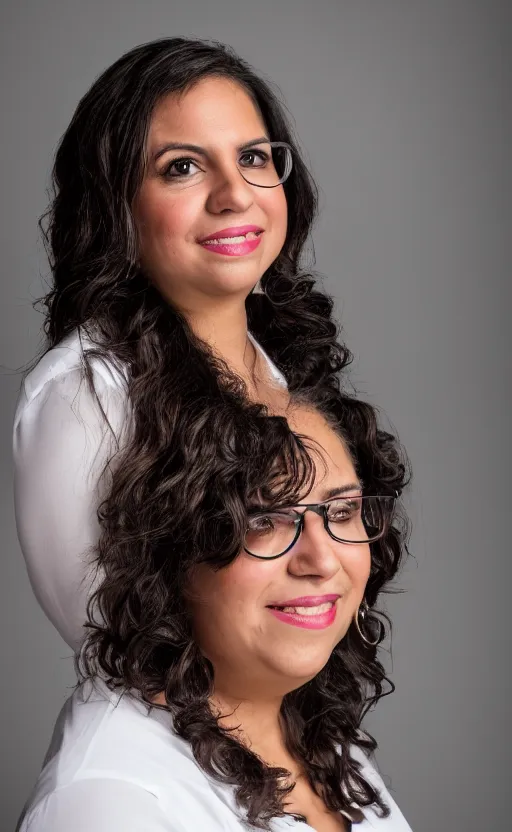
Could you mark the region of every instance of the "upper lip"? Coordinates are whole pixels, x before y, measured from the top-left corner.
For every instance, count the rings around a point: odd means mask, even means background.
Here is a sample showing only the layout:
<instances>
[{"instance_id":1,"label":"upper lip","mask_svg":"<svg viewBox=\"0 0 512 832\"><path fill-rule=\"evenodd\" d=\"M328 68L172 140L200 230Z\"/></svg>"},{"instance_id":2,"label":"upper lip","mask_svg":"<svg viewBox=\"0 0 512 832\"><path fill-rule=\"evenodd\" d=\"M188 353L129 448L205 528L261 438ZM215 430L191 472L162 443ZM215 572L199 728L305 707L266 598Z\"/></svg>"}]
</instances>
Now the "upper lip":
<instances>
[{"instance_id":1,"label":"upper lip","mask_svg":"<svg viewBox=\"0 0 512 832\"><path fill-rule=\"evenodd\" d=\"M290 606L313 607L329 602L334 602L341 597L339 594L326 594L328 595L316 596L308 596L300 597L283 601L277 601L266 606L271 606L286 607Z\"/></svg>"},{"instance_id":2,"label":"upper lip","mask_svg":"<svg viewBox=\"0 0 512 832\"><path fill-rule=\"evenodd\" d=\"M214 232L206 236L199 240L200 243L210 240L226 237L231 237L244 235L250 232L262 232L263 228L253 225L246 225L242 226L225 228Z\"/></svg>"}]
</instances>

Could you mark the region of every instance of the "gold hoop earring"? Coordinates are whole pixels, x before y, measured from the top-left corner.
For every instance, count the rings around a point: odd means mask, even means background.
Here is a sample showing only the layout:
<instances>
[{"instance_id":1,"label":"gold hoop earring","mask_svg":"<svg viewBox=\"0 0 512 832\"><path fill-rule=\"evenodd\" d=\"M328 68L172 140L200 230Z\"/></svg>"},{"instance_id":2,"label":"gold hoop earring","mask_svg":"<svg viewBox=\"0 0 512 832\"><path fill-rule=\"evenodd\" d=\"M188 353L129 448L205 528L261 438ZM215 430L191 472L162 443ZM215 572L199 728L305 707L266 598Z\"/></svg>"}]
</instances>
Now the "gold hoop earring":
<instances>
[{"instance_id":1,"label":"gold hoop earring","mask_svg":"<svg viewBox=\"0 0 512 832\"><path fill-rule=\"evenodd\" d=\"M354 621L357 630L362 640L369 646L376 646L381 640L383 626L381 621L378 622L380 626L380 631L377 639L373 641L367 638L362 631L359 618L364 627L369 609L368 604L364 598L357 611Z\"/></svg>"}]
</instances>

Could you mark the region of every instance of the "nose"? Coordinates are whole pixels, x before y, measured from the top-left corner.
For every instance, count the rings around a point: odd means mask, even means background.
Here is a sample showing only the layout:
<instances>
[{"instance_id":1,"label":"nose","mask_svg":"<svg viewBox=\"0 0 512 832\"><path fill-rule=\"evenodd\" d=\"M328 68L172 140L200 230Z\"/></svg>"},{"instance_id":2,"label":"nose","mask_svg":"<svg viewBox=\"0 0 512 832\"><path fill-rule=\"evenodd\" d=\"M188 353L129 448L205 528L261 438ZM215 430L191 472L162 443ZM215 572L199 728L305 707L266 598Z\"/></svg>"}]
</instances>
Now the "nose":
<instances>
[{"instance_id":1,"label":"nose","mask_svg":"<svg viewBox=\"0 0 512 832\"><path fill-rule=\"evenodd\" d=\"M334 541L328 534L324 526L323 518L312 512L306 511L304 518L304 525L301 535L292 549L288 568L291 573L300 576L314 576L326 579L332 578L342 567L342 560L341 549L345 544Z\"/></svg>"},{"instance_id":2,"label":"nose","mask_svg":"<svg viewBox=\"0 0 512 832\"><path fill-rule=\"evenodd\" d=\"M223 213L229 211L240 213L247 211L254 202L254 187L247 183L240 173L236 164L224 164L211 174L211 185L207 201L207 209L212 213Z\"/></svg>"}]
</instances>

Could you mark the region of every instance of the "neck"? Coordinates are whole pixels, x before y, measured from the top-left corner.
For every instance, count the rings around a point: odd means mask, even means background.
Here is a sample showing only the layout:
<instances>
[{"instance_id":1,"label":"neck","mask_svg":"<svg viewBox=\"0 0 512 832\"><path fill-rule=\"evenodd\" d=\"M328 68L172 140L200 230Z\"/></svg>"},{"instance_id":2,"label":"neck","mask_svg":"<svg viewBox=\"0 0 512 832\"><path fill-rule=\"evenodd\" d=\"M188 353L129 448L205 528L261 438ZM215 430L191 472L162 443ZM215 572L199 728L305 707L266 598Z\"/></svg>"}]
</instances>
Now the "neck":
<instances>
[{"instance_id":1,"label":"neck","mask_svg":"<svg viewBox=\"0 0 512 832\"><path fill-rule=\"evenodd\" d=\"M249 339L248 335L245 299L214 299L210 297L207 303L194 305L194 309L181 307L181 311L195 335L210 346L216 355L224 361L248 386L249 391L254 391L257 387L259 379L266 377L268 370L265 360Z\"/></svg>"},{"instance_id":2,"label":"neck","mask_svg":"<svg viewBox=\"0 0 512 832\"><path fill-rule=\"evenodd\" d=\"M302 775L301 767L287 749L280 715L282 696L254 701L226 695L217 690L210 699L210 705L212 712L217 718L220 727L231 730L234 738L258 756L269 766L283 767L289 770L295 780ZM165 692L161 692L151 699L155 704L166 706Z\"/></svg>"},{"instance_id":3,"label":"neck","mask_svg":"<svg viewBox=\"0 0 512 832\"><path fill-rule=\"evenodd\" d=\"M296 773L297 765L286 748L284 733L280 716L282 697L257 700L245 700L228 696L216 691L210 701L211 710L218 718L218 722L220 726L233 732L233 736L267 763L272 766L282 766Z\"/></svg>"},{"instance_id":4,"label":"neck","mask_svg":"<svg viewBox=\"0 0 512 832\"><path fill-rule=\"evenodd\" d=\"M211 307L205 314L193 313L187 316L188 322L195 335L209 345L232 368L237 372L242 371L247 372L246 364L248 351L247 318L245 308L231 308L212 312Z\"/></svg>"}]
</instances>

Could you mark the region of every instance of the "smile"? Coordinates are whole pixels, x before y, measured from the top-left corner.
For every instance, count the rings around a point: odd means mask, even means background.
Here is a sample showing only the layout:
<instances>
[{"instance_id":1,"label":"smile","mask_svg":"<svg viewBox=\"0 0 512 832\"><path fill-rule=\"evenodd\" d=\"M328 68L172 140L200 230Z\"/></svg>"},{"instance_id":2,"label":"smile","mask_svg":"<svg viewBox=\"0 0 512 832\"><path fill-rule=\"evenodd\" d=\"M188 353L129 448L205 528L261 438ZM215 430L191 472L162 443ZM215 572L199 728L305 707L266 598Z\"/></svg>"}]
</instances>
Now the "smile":
<instances>
[{"instance_id":1,"label":"smile","mask_svg":"<svg viewBox=\"0 0 512 832\"><path fill-rule=\"evenodd\" d=\"M315 606L277 607L272 606L268 608L273 615L281 621L299 627L310 629L323 629L332 625L336 617L336 602L332 601Z\"/></svg>"},{"instance_id":2,"label":"smile","mask_svg":"<svg viewBox=\"0 0 512 832\"><path fill-rule=\"evenodd\" d=\"M227 237L211 238L200 243L202 247L211 252L229 256L239 256L248 254L254 251L260 244L263 231L256 232L251 231L244 234L240 234L236 236Z\"/></svg>"},{"instance_id":3,"label":"smile","mask_svg":"<svg viewBox=\"0 0 512 832\"><path fill-rule=\"evenodd\" d=\"M202 246L203 245L230 244L242 242L246 240L252 240L257 238L262 232L249 232L246 234L240 235L238 236L213 238L202 242Z\"/></svg>"}]
</instances>

